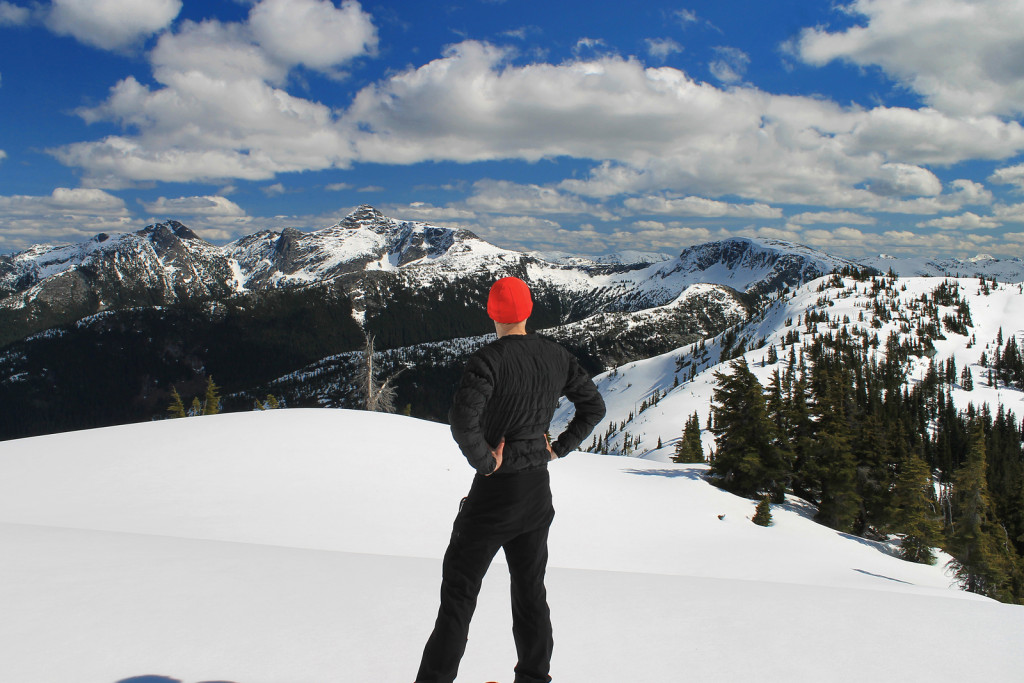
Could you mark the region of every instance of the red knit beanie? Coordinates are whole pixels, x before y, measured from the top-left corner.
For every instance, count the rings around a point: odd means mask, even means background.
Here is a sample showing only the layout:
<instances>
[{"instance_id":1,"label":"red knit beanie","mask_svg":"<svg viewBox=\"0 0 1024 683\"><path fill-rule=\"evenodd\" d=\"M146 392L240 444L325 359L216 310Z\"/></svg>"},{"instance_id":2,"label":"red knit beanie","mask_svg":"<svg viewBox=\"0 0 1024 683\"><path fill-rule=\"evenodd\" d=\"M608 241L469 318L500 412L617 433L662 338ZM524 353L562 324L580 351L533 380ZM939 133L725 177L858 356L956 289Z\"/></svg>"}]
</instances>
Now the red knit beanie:
<instances>
[{"instance_id":1,"label":"red knit beanie","mask_svg":"<svg viewBox=\"0 0 1024 683\"><path fill-rule=\"evenodd\" d=\"M533 304L528 285L521 279L514 277L505 277L495 282L491 287L487 305L487 312L490 318L496 322L503 323L516 323L527 319L531 313Z\"/></svg>"}]
</instances>

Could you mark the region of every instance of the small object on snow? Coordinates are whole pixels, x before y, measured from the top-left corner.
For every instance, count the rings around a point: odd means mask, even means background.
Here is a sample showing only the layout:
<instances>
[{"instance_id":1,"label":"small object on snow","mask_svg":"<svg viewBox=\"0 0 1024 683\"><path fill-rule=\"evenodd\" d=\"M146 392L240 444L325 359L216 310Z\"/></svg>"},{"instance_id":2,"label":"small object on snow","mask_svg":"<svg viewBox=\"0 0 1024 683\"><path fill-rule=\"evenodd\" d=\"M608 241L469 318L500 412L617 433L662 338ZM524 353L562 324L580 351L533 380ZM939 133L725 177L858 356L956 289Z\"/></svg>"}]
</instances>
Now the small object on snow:
<instances>
[{"instance_id":1,"label":"small object on snow","mask_svg":"<svg viewBox=\"0 0 1024 683\"><path fill-rule=\"evenodd\" d=\"M724 514L719 514L717 516L719 520L724 520L724 519L726 515Z\"/></svg>"}]
</instances>

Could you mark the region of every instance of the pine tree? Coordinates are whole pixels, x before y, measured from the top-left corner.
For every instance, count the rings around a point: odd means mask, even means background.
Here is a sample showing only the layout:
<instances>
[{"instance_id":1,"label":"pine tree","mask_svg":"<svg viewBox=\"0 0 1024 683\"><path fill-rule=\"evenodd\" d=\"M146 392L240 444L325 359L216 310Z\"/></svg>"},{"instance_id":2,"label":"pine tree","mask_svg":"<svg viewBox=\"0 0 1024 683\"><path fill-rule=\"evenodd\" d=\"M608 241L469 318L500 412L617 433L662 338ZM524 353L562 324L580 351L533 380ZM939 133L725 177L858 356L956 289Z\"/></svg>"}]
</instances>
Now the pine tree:
<instances>
[{"instance_id":1,"label":"pine tree","mask_svg":"<svg viewBox=\"0 0 1024 683\"><path fill-rule=\"evenodd\" d=\"M949 551L953 558L948 564L962 589L999 599L1006 596L1012 571L1012 562L1000 547L1000 531L993 518L986 478L986 456L984 432L980 421L975 421L971 433L967 462L954 476L953 489L953 523L949 538Z\"/></svg>"},{"instance_id":2,"label":"pine tree","mask_svg":"<svg viewBox=\"0 0 1024 683\"><path fill-rule=\"evenodd\" d=\"M824 359L820 358L813 366L812 380L815 397L815 413L818 419L814 436L815 445L808 468L816 480L820 493L819 509L816 518L826 525L841 531L852 531L862 501L856 491L856 462L852 450L850 426L847 419L846 391L850 383L841 371L831 371Z\"/></svg>"},{"instance_id":3,"label":"pine tree","mask_svg":"<svg viewBox=\"0 0 1024 683\"><path fill-rule=\"evenodd\" d=\"M770 500L766 495L757 505L752 521L756 524L767 527L772 525L773 523L770 506Z\"/></svg>"},{"instance_id":4,"label":"pine tree","mask_svg":"<svg viewBox=\"0 0 1024 683\"><path fill-rule=\"evenodd\" d=\"M676 443L675 453L672 457L672 461L678 463L705 463L700 436L699 419L696 410L687 421L684 427L682 438Z\"/></svg>"},{"instance_id":5,"label":"pine tree","mask_svg":"<svg viewBox=\"0 0 1024 683\"><path fill-rule=\"evenodd\" d=\"M891 521L890 530L903 535L900 548L900 556L905 560L932 565L936 559L932 549L942 543L942 525L935 501L931 475L923 459L911 451L901 462L892 494L890 517Z\"/></svg>"},{"instance_id":6,"label":"pine tree","mask_svg":"<svg viewBox=\"0 0 1024 683\"><path fill-rule=\"evenodd\" d=\"M221 408L219 388L215 383L211 375L208 379L206 390L201 412L202 415L215 415L220 413Z\"/></svg>"},{"instance_id":7,"label":"pine tree","mask_svg":"<svg viewBox=\"0 0 1024 683\"><path fill-rule=\"evenodd\" d=\"M194 397L191 404L187 414L189 416L197 416L203 414L203 408L198 397Z\"/></svg>"},{"instance_id":8,"label":"pine tree","mask_svg":"<svg viewBox=\"0 0 1024 683\"><path fill-rule=\"evenodd\" d=\"M182 401L181 397L176 388L172 387L172 401L167 410L170 418L179 418L186 417L186 411Z\"/></svg>"},{"instance_id":9,"label":"pine tree","mask_svg":"<svg viewBox=\"0 0 1024 683\"><path fill-rule=\"evenodd\" d=\"M724 488L740 495L752 497L767 491L776 496L780 488L784 491L789 474L776 445L777 439L775 426L768 415L764 392L759 382L750 370L743 357L734 364L731 376L721 372L715 373L719 386L714 392L712 410L714 425L712 430L717 440L716 454L709 473L718 480Z\"/></svg>"}]
</instances>

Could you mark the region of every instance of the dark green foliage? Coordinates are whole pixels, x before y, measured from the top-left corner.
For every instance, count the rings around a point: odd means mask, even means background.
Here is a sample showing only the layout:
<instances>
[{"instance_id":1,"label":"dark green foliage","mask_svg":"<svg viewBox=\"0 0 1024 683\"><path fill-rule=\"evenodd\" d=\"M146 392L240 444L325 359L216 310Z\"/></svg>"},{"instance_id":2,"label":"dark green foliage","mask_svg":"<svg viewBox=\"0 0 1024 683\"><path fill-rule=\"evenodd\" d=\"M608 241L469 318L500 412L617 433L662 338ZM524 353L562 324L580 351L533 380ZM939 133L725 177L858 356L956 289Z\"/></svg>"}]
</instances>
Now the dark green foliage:
<instances>
[{"instance_id":1,"label":"dark green foliage","mask_svg":"<svg viewBox=\"0 0 1024 683\"><path fill-rule=\"evenodd\" d=\"M724 488L740 495L751 497L766 493L777 499L784 494L789 473L789 465L779 447L775 426L769 418L763 389L743 358L732 364L733 374L715 373L719 384L714 395L712 409L714 424L712 431L717 436L717 449L710 471L711 476Z\"/></svg>"},{"instance_id":2,"label":"dark green foliage","mask_svg":"<svg viewBox=\"0 0 1024 683\"><path fill-rule=\"evenodd\" d=\"M757 505L752 521L758 525L767 527L773 524L769 497L765 497Z\"/></svg>"},{"instance_id":3,"label":"dark green foliage","mask_svg":"<svg viewBox=\"0 0 1024 683\"><path fill-rule=\"evenodd\" d=\"M0 395L0 409L6 417L0 428L0 439L142 421L164 415L173 398L172 387L186 396L204 393L208 374L215 375L223 388L223 410L249 410L252 396L239 400L229 395L282 375L331 354L360 347L363 338L346 297L326 286L299 290L284 290L237 298L217 305L188 304L162 309L134 309L98 315L82 323L14 343L5 350L3 371L6 376L19 375L20 380L6 384Z\"/></svg>"},{"instance_id":4,"label":"dark green foliage","mask_svg":"<svg viewBox=\"0 0 1024 683\"><path fill-rule=\"evenodd\" d=\"M1002 599L1009 597L1015 561L1005 542L1005 532L994 517L985 474L987 468L983 425L979 422L973 426L967 462L956 474L953 485L953 516L949 539L949 549L954 558L950 563L955 577L965 590Z\"/></svg>"},{"instance_id":5,"label":"dark green foliage","mask_svg":"<svg viewBox=\"0 0 1024 683\"><path fill-rule=\"evenodd\" d=\"M170 418L177 418L186 417L186 411L180 395L174 387L172 387L171 392L172 400L167 409Z\"/></svg>"},{"instance_id":6,"label":"dark green foliage","mask_svg":"<svg viewBox=\"0 0 1024 683\"><path fill-rule=\"evenodd\" d=\"M705 463L700 435L700 428L698 415L695 411L686 422L681 439L677 442L672 461L678 463Z\"/></svg>"},{"instance_id":7,"label":"dark green foliage","mask_svg":"<svg viewBox=\"0 0 1024 683\"><path fill-rule=\"evenodd\" d=\"M942 521L937 509L931 474L923 460L915 453L908 453L901 462L892 492L890 518L890 529L903 535L900 547L900 556L909 561L928 564L933 564L935 560L933 549L942 545Z\"/></svg>"},{"instance_id":8,"label":"dark green foliage","mask_svg":"<svg viewBox=\"0 0 1024 683\"><path fill-rule=\"evenodd\" d=\"M202 415L215 415L221 413L221 408L220 387L215 384L212 375L207 380L204 398L202 404Z\"/></svg>"}]
</instances>

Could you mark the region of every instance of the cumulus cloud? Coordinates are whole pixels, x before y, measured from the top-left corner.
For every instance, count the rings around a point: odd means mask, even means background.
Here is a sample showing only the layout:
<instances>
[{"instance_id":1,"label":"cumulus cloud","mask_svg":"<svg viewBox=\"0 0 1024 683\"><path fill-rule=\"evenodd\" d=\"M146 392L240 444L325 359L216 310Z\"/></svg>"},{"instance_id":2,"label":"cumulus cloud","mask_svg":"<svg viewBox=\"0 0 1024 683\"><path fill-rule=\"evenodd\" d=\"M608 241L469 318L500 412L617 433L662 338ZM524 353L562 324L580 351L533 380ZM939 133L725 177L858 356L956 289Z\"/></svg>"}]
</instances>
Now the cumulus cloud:
<instances>
[{"instance_id":1,"label":"cumulus cloud","mask_svg":"<svg viewBox=\"0 0 1024 683\"><path fill-rule=\"evenodd\" d=\"M407 219L430 223L436 221L467 220L473 220L477 218L477 213L473 211L454 207L437 207L425 202L413 202L405 205L392 205L386 206L381 209L385 214L396 218Z\"/></svg>"},{"instance_id":2,"label":"cumulus cloud","mask_svg":"<svg viewBox=\"0 0 1024 683\"><path fill-rule=\"evenodd\" d=\"M782 217L782 210L762 203L744 204L735 204L694 196L679 198L673 198L658 196L627 198L623 204L628 208L639 213L654 214L667 214L683 216L718 217L734 217L772 219Z\"/></svg>"},{"instance_id":3,"label":"cumulus cloud","mask_svg":"<svg viewBox=\"0 0 1024 683\"><path fill-rule=\"evenodd\" d=\"M302 64L313 69L325 71L358 57L375 53L378 42L377 32L369 14L363 11L358 2L345 0L338 9L331 0L263 0L250 11L249 24L256 39L262 47L286 64Z\"/></svg>"},{"instance_id":4,"label":"cumulus cloud","mask_svg":"<svg viewBox=\"0 0 1024 683\"><path fill-rule=\"evenodd\" d=\"M944 230L955 230L988 229L1000 227L1001 223L990 216L980 216L972 212L966 212L958 216L946 216L918 223L917 227L932 227Z\"/></svg>"},{"instance_id":5,"label":"cumulus cloud","mask_svg":"<svg viewBox=\"0 0 1024 683\"><path fill-rule=\"evenodd\" d=\"M246 215L246 211L230 200L222 196L199 196L181 197L169 199L162 196L152 202L143 202L144 209L150 214L175 216L238 217Z\"/></svg>"},{"instance_id":6,"label":"cumulus cloud","mask_svg":"<svg viewBox=\"0 0 1024 683\"><path fill-rule=\"evenodd\" d=\"M602 206L589 203L577 197L560 192L557 188L548 187L532 184L518 184L507 181L483 180L474 183L473 194L464 201L469 208L485 213L500 214L539 215L561 214L576 215L590 215L605 221L614 219L615 216Z\"/></svg>"},{"instance_id":7,"label":"cumulus cloud","mask_svg":"<svg viewBox=\"0 0 1024 683\"><path fill-rule=\"evenodd\" d=\"M847 211L835 211L833 212L806 212L795 215L788 219L790 223L801 225L826 223L827 224L872 225L878 223L876 218Z\"/></svg>"},{"instance_id":8,"label":"cumulus cloud","mask_svg":"<svg viewBox=\"0 0 1024 683\"><path fill-rule=\"evenodd\" d=\"M267 197L277 196L285 194L286 189L281 182L270 185L261 187L260 189Z\"/></svg>"},{"instance_id":9,"label":"cumulus cloud","mask_svg":"<svg viewBox=\"0 0 1024 683\"><path fill-rule=\"evenodd\" d=\"M709 69L714 77L723 83L732 84L742 81L750 62L749 56L737 47L719 46L714 48L716 59L709 63Z\"/></svg>"},{"instance_id":10,"label":"cumulus cloud","mask_svg":"<svg viewBox=\"0 0 1024 683\"><path fill-rule=\"evenodd\" d=\"M328 106L289 94L283 87L291 68L300 63L322 70L361 55L377 44L368 16L352 1L345 2L340 9L318 0L301 0L290 20L271 21L282 10L278 0L266 0L254 6L248 23L184 22L176 33L163 33L150 55L154 78L160 87L152 88L129 76L115 85L104 103L78 112L87 122L112 121L139 132L133 136L113 135L97 141L74 143L51 151L61 162L86 170L85 182L93 186L115 188L141 181L214 181L220 179L266 180L284 172L346 167L352 158L351 144ZM292 53L273 42L307 26L307 22L320 22L333 33L334 47L317 59L301 50L320 48L324 35L313 30Z\"/></svg>"},{"instance_id":11,"label":"cumulus cloud","mask_svg":"<svg viewBox=\"0 0 1024 683\"><path fill-rule=\"evenodd\" d=\"M1015 186L1017 191L1024 191L1024 164L1012 166L998 169L988 178L990 182L1001 184L1007 184Z\"/></svg>"},{"instance_id":12,"label":"cumulus cloud","mask_svg":"<svg viewBox=\"0 0 1024 683\"><path fill-rule=\"evenodd\" d=\"M1002 204L998 204L993 207L993 215L1000 220L1010 222L1024 222L1024 203L1020 203L1010 205Z\"/></svg>"},{"instance_id":13,"label":"cumulus cloud","mask_svg":"<svg viewBox=\"0 0 1024 683\"><path fill-rule=\"evenodd\" d=\"M916 92L937 109L954 114L981 115L985 114L1014 115L1024 112L1024 35L1019 28L1024 25L1024 4L1002 0L853 0L844 10L866 22L835 33L821 27L805 29L794 44L799 57L809 64L823 65L835 60L843 60L859 66L879 66L892 79Z\"/></svg>"},{"instance_id":14,"label":"cumulus cloud","mask_svg":"<svg viewBox=\"0 0 1024 683\"><path fill-rule=\"evenodd\" d=\"M47 26L57 34L70 35L83 43L108 50L123 49L169 26L182 8L182 0L52 0L46 19Z\"/></svg>"},{"instance_id":15,"label":"cumulus cloud","mask_svg":"<svg viewBox=\"0 0 1024 683\"><path fill-rule=\"evenodd\" d=\"M102 190L85 188L59 188L53 190L50 195L37 196L23 195L0 196L0 239L7 248L23 248L35 243L83 239L90 237L99 232L117 232L140 226L131 218L123 200Z\"/></svg>"},{"instance_id":16,"label":"cumulus cloud","mask_svg":"<svg viewBox=\"0 0 1024 683\"><path fill-rule=\"evenodd\" d=\"M31 14L29 9L6 1L0 0L0 26L11 25L23 25L29 22Z\"/></svg>"},{"instance_id":17,"label":"cumulus cloud","mask_svg":"<svg viewBox=\"0 0 1024 683\"><path fill-rule=\"evenodd\" d=\"M338 183L333 183L325 185L325 189L329 191L339 191L351 189L353 186L348 183L340 182Z\"/></svg>"},{"instance_id":18,"label":"cumulus cloud","mask_svg":"<svg viewBox=\"0 0 1024 683\"><path fill-rule=\"evenodd\" d=\"M683 47L677 42L670 38L662 38L658 39L645 39L648 55L659 62L663 62L674 53L678 53L683 51Z\"/></svg>"},{"instance_id":19,"label":"cumulus cloud","mask_svg":"<svg viewBox=\"0 0 1024 683\"><path fill-rule=\"evenodd\" d=\"M809 97L772 95L748 86L723 90L670 67L647 68L635 59L612 56L560 64L511 64L512 52L486 43L468 41L452 46L437 60L393 75L360 91L342 121L353 132L357 158L386 163L414 163L427 160L478 161L515 158L532 161L563 156L599 161L588 177L565 181L559 189L595 198L668 191L714 197L733 195L768 203L798 203L850 208L878 208L905 198L937 196L942 183L922 164L980 158L1007 158L1024 149L1024 127L992 117L954 118L933 110L865 110ZM926 141L917 128L930 132Z\"/></svg>"}]
</instances>

